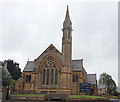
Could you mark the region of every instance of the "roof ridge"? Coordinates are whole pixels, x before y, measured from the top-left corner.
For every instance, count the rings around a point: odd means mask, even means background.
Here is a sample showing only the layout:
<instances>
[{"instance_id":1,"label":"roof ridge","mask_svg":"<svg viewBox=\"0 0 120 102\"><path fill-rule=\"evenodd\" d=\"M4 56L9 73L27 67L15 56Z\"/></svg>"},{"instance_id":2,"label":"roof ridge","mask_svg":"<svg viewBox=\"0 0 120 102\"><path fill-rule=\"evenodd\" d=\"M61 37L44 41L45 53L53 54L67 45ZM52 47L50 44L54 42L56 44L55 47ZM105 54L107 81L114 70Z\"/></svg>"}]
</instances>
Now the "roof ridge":
<instances>
[{"instance_id":1,"label":"roof ridge","mask_svg":"<svg viewBox=\"0 0 120 102\"><path fill-rule=\"evenodd\" d=\"M29 62L35 62L33 61L26 61Z\"/></svg>"},{"instance_id":2,"label":"roof ridge","mask_svg":"<svg viewBox=\"0 0 120 102\"><path fill-rule=\"evenodd\" d=\"M96 73L94 74L86 74L89 75L96 75Z\"/></svg>"},{"instance_id":3,"label":"roof ridge","mask_svg":"<svg viewBox=\"0 0 120 102\"><path fill-rule=\"evenodd\" d=\"M76 60L71 60L74 61L80 61L84 59L74 59Z\"/></svg>"}]
</instances>

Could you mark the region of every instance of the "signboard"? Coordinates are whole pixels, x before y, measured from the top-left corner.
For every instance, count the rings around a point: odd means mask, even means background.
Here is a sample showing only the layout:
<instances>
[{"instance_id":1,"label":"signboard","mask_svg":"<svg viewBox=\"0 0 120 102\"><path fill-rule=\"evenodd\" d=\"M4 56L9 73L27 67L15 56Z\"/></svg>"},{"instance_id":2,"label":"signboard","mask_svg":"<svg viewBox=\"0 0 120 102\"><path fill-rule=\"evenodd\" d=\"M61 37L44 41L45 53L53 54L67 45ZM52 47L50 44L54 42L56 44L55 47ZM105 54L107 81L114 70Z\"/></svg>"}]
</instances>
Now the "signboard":
<instances>
[{"instance_id":1,"label":"signboard","mask_svg":"<svg viewBox=\"0 0 120 102\"><path fill-rule=\"evenodd\" d=\"M90 83L80 83L80 92L91 92Z\"/></svg>"}]
</instances>

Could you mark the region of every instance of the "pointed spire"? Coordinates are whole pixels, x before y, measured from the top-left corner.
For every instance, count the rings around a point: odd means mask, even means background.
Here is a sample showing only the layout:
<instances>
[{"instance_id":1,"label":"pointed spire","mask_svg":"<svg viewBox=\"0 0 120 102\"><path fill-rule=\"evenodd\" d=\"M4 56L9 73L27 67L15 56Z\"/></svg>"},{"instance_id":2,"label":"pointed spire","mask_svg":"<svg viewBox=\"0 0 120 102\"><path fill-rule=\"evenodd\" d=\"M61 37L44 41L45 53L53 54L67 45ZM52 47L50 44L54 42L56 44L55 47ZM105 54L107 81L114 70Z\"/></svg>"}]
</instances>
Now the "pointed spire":
<instances>
[{"instance_id":1,"label":"pointed spire","mask_svg":"<svg viewBox=\"0 0 120 102\"><path fill-rule=\"evenodd\" d=\"M72 25L69 14L69 9L67 4L67 7L65 19L63 25L63 29L67 29L72 27Z\"/></svg>"},{"instance_id":2,"label":"pointed spire","mask_svg":"<svg viewBox=\"0 0 120 102\"><path fill-rule=\"evenodd\" d=\"M65 21L68 20L70 20L69 13L69 9L67 4L67 9L66 14Z\"/></svg>"}]
</instances>

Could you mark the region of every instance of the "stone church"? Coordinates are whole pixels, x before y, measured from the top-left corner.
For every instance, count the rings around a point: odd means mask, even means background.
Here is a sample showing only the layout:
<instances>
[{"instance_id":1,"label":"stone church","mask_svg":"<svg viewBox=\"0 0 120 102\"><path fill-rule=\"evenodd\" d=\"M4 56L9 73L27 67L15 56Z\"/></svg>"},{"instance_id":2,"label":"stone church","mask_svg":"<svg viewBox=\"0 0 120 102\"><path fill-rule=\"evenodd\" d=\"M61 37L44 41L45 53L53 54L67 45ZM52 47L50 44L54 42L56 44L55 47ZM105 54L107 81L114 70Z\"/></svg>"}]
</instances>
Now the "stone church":
<instances>
[{"instance_id":1,"label":"stone church","mask_svg":"<svg viewBox=\"0 0 120 102\"><path fill-rule=\"evenodd\" d=\"M70 19L69 10L68 5L67 8L65 19L63 23L63 27L62 32L63 32L62 41L62 50L61 52L52 44L37 58L32 61L27 61L26 65L23 71L23 75L22 78L19 79L15 86L15 88L16 92L21 93L48 93L75 94L83 94L83 92L80 92L80 83L90 83L90 86L93 91L93 95L97 93L97 87L96 74L87 74L87 73L83 65L83 59L72 60L72 23Z\"/></svg>"}]
</instances>

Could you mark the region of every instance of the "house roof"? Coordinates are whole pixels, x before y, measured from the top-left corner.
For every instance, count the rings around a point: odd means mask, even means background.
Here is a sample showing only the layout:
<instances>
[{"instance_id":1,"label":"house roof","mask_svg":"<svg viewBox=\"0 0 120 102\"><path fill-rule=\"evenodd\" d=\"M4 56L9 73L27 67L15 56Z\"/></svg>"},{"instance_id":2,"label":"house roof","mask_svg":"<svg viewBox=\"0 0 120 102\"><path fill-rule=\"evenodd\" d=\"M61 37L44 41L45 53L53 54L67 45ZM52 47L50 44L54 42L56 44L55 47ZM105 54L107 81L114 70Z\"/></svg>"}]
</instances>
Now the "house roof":
<instances>
[{"instance_id":1,"label":"house roof","mask_svg":"<svg viewBox=\"0 0 120 102\"><path fill-rule=\"evenodd\" d=\"M96 84L96 74L87 74L87 79L88 83L95 84Z\"/></svg>"},{"instance_id":2,"label":"house roof","mask_svg":"<svg viewBox=\"0 0 120 102\"><path fill-rule=\"evenodd\" d=\"M28 71L33 71L34 68L36 68L34 62L35 61L27 61L27 63L23 71L23 72Z\"/></svg>"},{"instance_id":3,"label":"house roof","mask_svg":"<svg viewBox=\"0 0 120 102\"><path fill-rule=\"evenodd\" d=\"M102 85L98 85L98 89L105 89L106 88L105 84L100 84Z\"/></svg>"},{"instance_id":4,"label":"house roof","mask_svg":"<svg viewBox=\"0 0 120 102\"><path fill-rule=\"evenodd\" d=\"M81 60L72 60L72 67L73 71L79 71L83 69L83 59L79 59Z\"/></svg>"}]
</instances>

